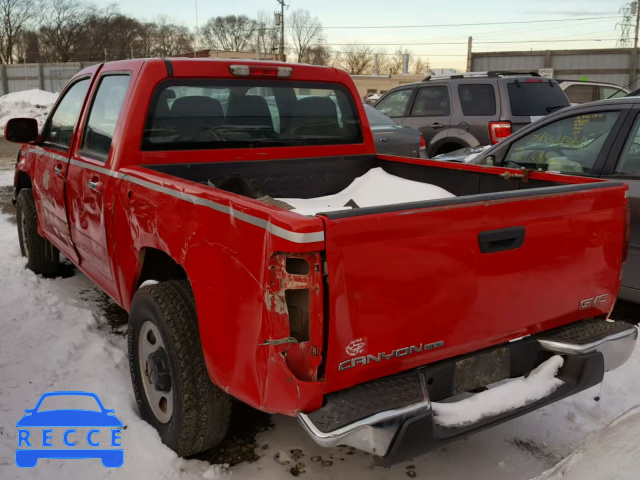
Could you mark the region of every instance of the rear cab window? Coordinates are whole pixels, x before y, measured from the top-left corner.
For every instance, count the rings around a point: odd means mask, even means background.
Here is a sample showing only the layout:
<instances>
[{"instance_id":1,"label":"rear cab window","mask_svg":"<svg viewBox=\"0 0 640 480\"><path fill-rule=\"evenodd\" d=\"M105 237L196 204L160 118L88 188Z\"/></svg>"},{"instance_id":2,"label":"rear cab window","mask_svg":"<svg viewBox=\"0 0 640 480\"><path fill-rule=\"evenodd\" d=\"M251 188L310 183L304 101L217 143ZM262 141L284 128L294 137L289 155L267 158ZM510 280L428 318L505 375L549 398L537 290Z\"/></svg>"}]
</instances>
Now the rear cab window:
<instances>
[{"instance_id":1,"label":"rear cab window","mask_svg":"<svg viewBox=\"0 0 640 480\"><path fill-rule=\"evenodd\" d=\"M347 144L360 144L363 140L358 113L352 98L344 86L336 84L301 82L288 82L264 80L172 79L161 83L154 92L144 131L142 150L188 150Z\"/></svg>"},{"instance_id":2,"label":"rear cab window","mask_svg":"<svg viewBox=\"0 0 640 480\"><path fill-rule=\"evenodd\" d=\"M555 81L533 77L535 78L517 79L507 81L507 89L512 116L524 116L535 117L544 116L566 107L570 105L566 95Z\"/></svg>"}]
</instances>

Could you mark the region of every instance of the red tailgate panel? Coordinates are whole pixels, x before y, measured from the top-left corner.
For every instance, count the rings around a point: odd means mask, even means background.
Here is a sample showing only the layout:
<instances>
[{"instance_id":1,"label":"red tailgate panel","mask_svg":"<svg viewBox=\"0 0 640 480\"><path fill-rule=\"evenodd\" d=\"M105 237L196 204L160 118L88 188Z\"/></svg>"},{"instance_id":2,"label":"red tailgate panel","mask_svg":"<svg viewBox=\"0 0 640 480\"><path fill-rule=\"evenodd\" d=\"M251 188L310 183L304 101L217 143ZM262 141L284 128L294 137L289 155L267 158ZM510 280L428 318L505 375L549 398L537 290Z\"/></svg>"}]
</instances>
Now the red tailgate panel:
<instances>
[{"instance_id":1,"label":"red tailgate panel","mask_svg":"<svg viewBox=\"0 0 640 480\"><path fill-rule=\"evenodd\" d=\"M617 292L622 257L625 192L623 186L595 190L373 215L331 220L325 217L330 306L325 392L330 392L369 380L504 342L514 338L608 312ZM526 227L525 243L518 249L484 254L479 249L478 234L484 231L518 226ZM580 301L607 293L607 301L597 307L579 310ZM384 353L378 361L361 358Z\"/></svg>"}]
</instances>

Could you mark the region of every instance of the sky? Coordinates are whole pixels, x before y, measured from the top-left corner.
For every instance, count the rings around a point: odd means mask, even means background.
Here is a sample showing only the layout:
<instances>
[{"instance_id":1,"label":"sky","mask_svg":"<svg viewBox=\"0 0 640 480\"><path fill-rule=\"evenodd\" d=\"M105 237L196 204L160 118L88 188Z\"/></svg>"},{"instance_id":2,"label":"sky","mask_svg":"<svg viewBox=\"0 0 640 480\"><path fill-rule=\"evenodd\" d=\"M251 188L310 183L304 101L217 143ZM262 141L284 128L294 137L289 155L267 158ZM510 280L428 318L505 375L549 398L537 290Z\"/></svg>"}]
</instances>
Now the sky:
<instances>
[{"instance_id":1,"label":"sky","mask_svg":"<svg viewBox=\"0 0 640 480\"><path fill-rule=\"evenodd\" d=\"M318 18L324 27L325 43L338 52L343 44L356 42L371 45L374 49L383 48L391 52L404 45L435 68L453 68L465 70L468 37L473 36L473 51L535 50L615 47L621 32L616 26L623 18L619 11L624 4L622 0L536 0L532 1L494 0L305 0L290 0L285 15L295 9L305 9ZM196 3L198 24L203 25L209 17L236 14L254 16L259 12L271 12L280 8L276 0L123 0L117 3L120 12L141 19L151 20L162 14L171 17L177 22L193 29L196 25ZM489 25L444 26L473 23L489 23ZM401 26L404 28L365 28L363 27ZM98 5L105 6L114 2L99 1ZM534 23L505 24L505 22L538 22ZM412 29L406 26L421 26Z\"/></svg>"}]
</instances>

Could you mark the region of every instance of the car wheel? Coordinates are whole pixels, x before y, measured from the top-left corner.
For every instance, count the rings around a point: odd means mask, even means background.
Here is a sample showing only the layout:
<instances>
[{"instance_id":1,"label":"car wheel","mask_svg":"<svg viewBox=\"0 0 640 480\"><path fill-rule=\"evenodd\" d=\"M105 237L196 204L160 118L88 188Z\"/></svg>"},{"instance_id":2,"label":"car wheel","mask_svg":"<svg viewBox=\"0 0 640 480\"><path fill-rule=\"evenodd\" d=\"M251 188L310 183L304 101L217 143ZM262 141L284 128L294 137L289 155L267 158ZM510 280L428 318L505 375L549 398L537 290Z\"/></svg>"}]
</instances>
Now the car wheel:
<instances>
[{"instance_id":1,"label":"car wheel","mask_svg":"<svg viewBox=\"0 0 640 480\"><path fill-rule=\"evenodd\" d=\"M129 316L128 347L130 370L136 400L142 418L156 428L163 442L181 456L189 456L213 447L222 441L228 428L231 408L231 398L211 382L205 364L200 340L195 303L189 281L183 280L163 282L140 288L134 296Z\"/></svg>"},{"instance_id":2,"label":"car wheel","mask_svg":"<svg viewBox=\"0 0 640 480\"><path fill-rule=\"evenodd\" d=\"M59 268L59 251L54 245L38 233L37 224L37 214L32 189L26 188L22 188L18 194L16 206L16 215L18 230L18 235L22 257L23 256L27 258L27 267L35 273L40 274L46 277L51 277L55 276Z\"/></svg>"}]
</instances>

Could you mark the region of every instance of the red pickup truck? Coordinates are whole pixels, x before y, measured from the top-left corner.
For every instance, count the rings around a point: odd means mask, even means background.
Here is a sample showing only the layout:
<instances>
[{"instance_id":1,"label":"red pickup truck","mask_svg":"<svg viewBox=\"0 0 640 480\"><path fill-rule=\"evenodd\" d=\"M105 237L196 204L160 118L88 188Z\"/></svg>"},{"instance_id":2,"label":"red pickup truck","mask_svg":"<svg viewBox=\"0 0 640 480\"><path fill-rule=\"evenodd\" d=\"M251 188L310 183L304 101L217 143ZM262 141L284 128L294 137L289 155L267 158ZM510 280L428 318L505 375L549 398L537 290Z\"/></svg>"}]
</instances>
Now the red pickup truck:
<instances>
[{"instance_id":1,"label":"red pickup truck","mask_svg":"<svg viewBox=\"0 0 640 480\"><path fill-rule=\"evenodd\" d=\"M297 416L303 427L319 445L347 444L374 453L379 464L386 465L522 414L599 383L605 372L627 361L635 345L637 329L627 323L607 321L618 293L629 233L627 191L625 183L520 170L377 155L363 106L350 76L338 69L270 62L169 59L109 62L80 71L62 92L41 133L32 119L11 119L5 130L6 139L23 144L16 167L15 184L19 239L29 269L46 276L55 276L61 252L129 313L128 344L132 382L141 416L157 429L163 441L181 455L194 454L218 444L227 430L232 397L267 412ZM498 412L481 412L477 420L457 425L443 424L435 407L468 392L498 388L510 379L526 376L558 355L562 366L552 380L560 382L543 396ZM334 196L374 170L411 188L429 185L449 192L442 198L409 198L401 191L397 202L371 200L304 214L286 202Z\"/></svg>"}]
</instances>

